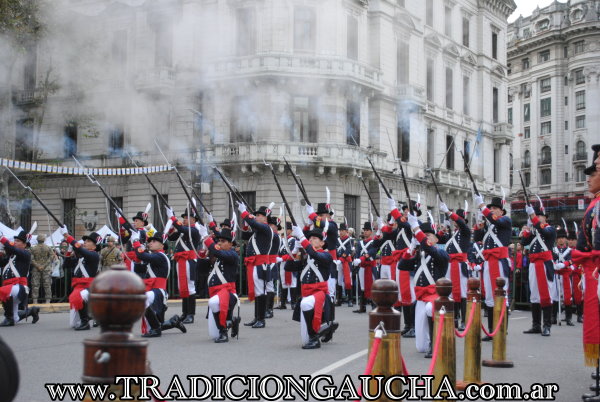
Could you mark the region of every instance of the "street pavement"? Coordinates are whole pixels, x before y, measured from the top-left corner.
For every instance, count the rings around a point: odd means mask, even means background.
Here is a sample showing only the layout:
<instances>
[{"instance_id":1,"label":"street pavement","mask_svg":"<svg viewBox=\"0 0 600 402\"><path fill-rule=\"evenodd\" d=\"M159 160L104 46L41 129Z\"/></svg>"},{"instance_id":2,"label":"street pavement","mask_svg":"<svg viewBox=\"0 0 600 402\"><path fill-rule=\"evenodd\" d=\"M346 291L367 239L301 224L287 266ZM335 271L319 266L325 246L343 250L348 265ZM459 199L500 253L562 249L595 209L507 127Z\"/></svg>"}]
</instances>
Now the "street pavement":
<instances>
[{"instance_id":1,"label":"street pavement","mask_svg":"<svg viewBox=\"0 0 600 402\"><path fill-rule=\"evenodd\" d=\"M325 344L318 350L301 350L299 324L292 320L290 310L275 310L275 318L268 320L266 329L250 329L242 326L239 338L224 344L214 344L207 334L207 322L204 318L206 308L199 306L195 324L187 325L188 331L185 335L175 329L164 332L162 337L149 340L148 356L153 372L160 377L162 383L170 382L174 374L184 378L189 375L220 375L229 376L239 374L270 375L299 375L330 374L339 386L346 374L356 377L364 372L367 359L368 335L368 318L366 314L352 314L354 308L342 307L335 311L340 325L332 342ZM526 335L521 332L530 326L530 312L513 311L510 316L507 357L514 362L514 368L482 368L482 381L492 383L519 383L527 390L532 383L557 383L560 389L556 396L556 401L577 402L592 382L590 375L592 369L583 366L582 345L582 325L577 323L575 327L552 326L552 337L546 338L536 335ZM20 365L21 385L16 401L23 402L50 401L43 384L62 382L72 383L80 381L83 368L83 339L95 337L99 334L99 328L77 333L68 327L68 313L42 314L38 324L22 323L10 328L0 328L0 335L13 349ZM402 339L402 352L410 374L425 374L431 362L415 350L414 339ZM463 371L463 339L457 339L457 378L461 380ZM253 315L253 304L241 304L242 323ZM490 359L492 343L483 343L482 359ZM139 322L134 328L135 335L141 334ZM167 318L180 309L170 308Z\"/></svg>"}]
</instances>

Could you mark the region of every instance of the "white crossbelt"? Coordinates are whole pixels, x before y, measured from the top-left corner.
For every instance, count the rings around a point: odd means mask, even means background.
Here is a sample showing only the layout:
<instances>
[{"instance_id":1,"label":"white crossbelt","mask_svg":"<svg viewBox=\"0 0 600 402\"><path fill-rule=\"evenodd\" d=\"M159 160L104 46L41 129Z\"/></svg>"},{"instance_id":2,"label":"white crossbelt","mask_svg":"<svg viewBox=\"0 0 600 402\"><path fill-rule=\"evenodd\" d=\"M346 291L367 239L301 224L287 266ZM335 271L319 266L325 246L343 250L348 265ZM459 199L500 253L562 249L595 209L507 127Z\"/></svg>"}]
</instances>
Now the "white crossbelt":
<instances>
[{"instance_id":1,"label":"white crossbelt","mask_svg":"<svg viewBox=\"0 0 600 402\"><path fill-rule=\"evenodd\" d=\"M404 228L401 228L399 232L397 237L396 238L396 242L401 237L403 240L406 246L409 246L411 242L408 238L408 236L407 236Z\"/></svg>"},{"instance_id":2,"label":"white crossbelt","mask_svg":"<svg viewBox=\"0 0 600 402\"><path fill-rule=\"evenodd\" d=\"M391 240L386 240L382 245L380 249L383 250L386 246L390 245L389 246L392 252L396 250L395 245L394 247L394 242Z\"/></svg>"},{"instance_id":3,"label":"white crossbelt","mask_svg":"<svg viewBox=\"0 0 600 402\"><path fill-rule=\"evenodd\" d=\"M307 259L307 264L306 266L301 273L301 279L302 281L309 270L313 271L319 280L319 282L324 282L324 281L323 277L318 269L315 264L313 259L309 256Z\"/></svg>"},{"instance_id":4,"label":"white crossbelt","mask_svg":"<svg viewBox=\"0 0 600 402\"><path fill-rule=\"evenodd\" d=\"M565 262L566 260L566 258L567 254L572 250L568 247L566 248L562 254L556 246L554 249L554 250L557 255L558 255L560 263L561 262Z\"/></svg>"},{"instance_id":5,"label":"white crossbelt","mask_svg":"<svg viewBox=\"0 0 600 402\"><path fill-rule=\"evenodd\" d=\"M216 275L220 282L223 284L227 283L227 281L224 276L221 270L222 266L222 265L221 261L216 262L213 267L208 277L208 282L206 283L210 283L211 280L214 275Z\"/></svg>"},{"instance_id":6,"label":"white crossbelt","mask_svg":"<svg viewBox=\"0 0 600 402\"><path fill-rule=\"evenodd\" d=\"M483 242L485 248L485 244L488 237L491 237L492 239L495 243L496 247L502 247L503 243L499 240L496 234L493 230L494 230L495 226L494 224L489 224L488 230L484 236L483 241Z\"/></svg>"},{"instance_id":7,"label":"white crossbelt","mask_svg":"<svg viewBox=\"0 0 600 402\"><path fill-rule=\"evenodd\" d=\"M75 269L74 268L74 273L80 270L82 274L85 278L89 278L90 277L83 263L84 262L84 258L79 258L78 263Z\"/></svg>"},{"instance_id":8,"label":"white crossbelt","mask_svg":"<svg viewBox=\"0 0 600 402\"><path fill-rule=\"evenodd\" d=\"M14 264L14 262L16 258L16 256L11 256L9 260L2 273L3 275L10 269L14 277L16 278L20 277L20 275Z\"/></svg>"},{"instance_id":9,"label":"white crossbelt","mask_svg":"<svg viewBox=\"0 0 600 402\"><path fill-rule=\"evenodd\" d=\"M342 242L340 238L338 238L338 243L340 244L337 249L340 253L342 253L346 251L346 247L347 243L352 239L349 237L345 240L343 241Z\"/></svg>"},{"instance_id":10,"label":"white crossbelt","mask_svg":"<svg viewBox=\"0 0 600 402\"><path fill-rule=\"evenodd\" d=\"M156 278L156 275L152 268L150 264L148 264L147 267L147 272L151 279L152 278ZM160 254L166 259L168 269L167 276L168 278L170 271L170 263L169 258L162 252L157 253Z\"/></svg>"},{"instance_id":11,"label":"white crossbelt","mask_svg":"<svg viewBox=\"0 0 600 402\"><path fill-rule=\"evenodd\" d=\"M429 256L425 257L425 253L421 251L421 257L420 255L421 263L413 278L411 278L412 284L414 287L416 283L421 274L424 274L427 280L430 285L435 283L435 282L427 266L431 259L431 256Z\"/></svg>"},{"instance_id":12,"label":"white crossbelt","mask_svg":"<svg viewBox=\"0 0 600 402\"><path fill-rule=\"evenodd\" d=\"M456 240L456 238L459 233L458 229L457 232L456 230L450 239L448 243L454 245L455 248L457 253L462 254L463 252L458 243ZM447 247L446 248L447 250Z\"/></svg>"},{"instance_id":13,"label":"white crossbelt","mask_svg":"<svg viewBox=\"0 0 600 402\"><path fill-rule=\"evenodd\" d=\"M542 249L544 252L548 251L548 249L545 243L541 237L538 230L536 229L534 229L535 233L535 237L534 241L537 241L540 245ZM531 247L530 248L531 250Z\"/></svg>"},{"instance_id":14,"label":"white crossbelt","mask_svg":"<svg viewBox=\"0 0 600 402\"><path fill-rule=\"evenodd\" d=\"M481 260L485 260L485 259L479 246L477 243L474 243L473 245L477 255Z\"/></svg>"},{"instance_id":15,"label":"white crossbelt","mask_svg":"<svg viewBox=\"0 0 600 402\"><path fill-rule=\"evenodd\" d=\"M365 244L364 241L360 241L360 244L359 242L362 251L361 251L360 255L364 255L368 254L368 248L371 244L373 241L374 240L370 240L369 242Z\"/></svg>"}]
</instances>

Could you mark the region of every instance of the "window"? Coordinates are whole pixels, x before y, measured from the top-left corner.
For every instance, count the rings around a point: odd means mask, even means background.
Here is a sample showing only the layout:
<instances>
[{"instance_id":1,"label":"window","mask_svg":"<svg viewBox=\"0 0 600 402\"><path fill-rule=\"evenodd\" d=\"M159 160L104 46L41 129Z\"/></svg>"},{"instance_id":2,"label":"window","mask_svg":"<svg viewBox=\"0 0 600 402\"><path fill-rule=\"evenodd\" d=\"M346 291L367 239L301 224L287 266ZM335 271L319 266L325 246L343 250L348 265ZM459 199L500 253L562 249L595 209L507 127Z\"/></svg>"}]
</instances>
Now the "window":
<instances>
[{"instance_id":1,"label":"window","mask_svg":"<svg viewBox=\"0 0 600 402\"><path fill-rule=\"evenodd\" d=\"M586 156L586 145L584 141L580 140L576 142L576 154L579 156Z\"/></svg>"},{"instance_id":2,"label":"window","mask_svg":"<svg viewBox=\"0 0 600 402\"><path fill-rule=\"evenodd\" d=\"M540 99L540 109L541 117L551 116L551 98Z\"/></svg>"},{"instance_id":3,"label":"window","mask_svg":"<svg viewBox=\"0 0 600 402\"><path fill-rule=\"evenodd\" d=\"M575 71L575 80L577 85L586 83L585 82L585 78L583 69L579 69Z\"/></svg>"},{"instance_id":4,"label":"window","mask_svg":"<svg viewBox=\"0 0 600 402\"><path fill-rule=\"evenodd\" d=\"M359 226L359 215L358 213L360 209L359 206L359 197L352 195L344 194L344 216L347 221L348 228L354 228L358 230Z\"/></svg>"},{"instance_id":5,"label":"window","mask_svg":"<svg viewBox=\"0 0 600 402\"><path fill-rule=\"evenodd\" d=\"M531 32L530 28L524 28L523 33L523 38L527 39L527 38L531 37Z\"/></svg>"},{"instance_id":6,"label":"window","mask_svg":"<svg viewBox=\"0 0 600 402\"><path fill-rule=\"evenodd\" d=\"M434 148L435 150L434 143L436 138L435 131L433 128L427 128L427 165L431 167L434 163L435 157Z\"/></svg>"},{"instance_id":7,"label":"window","mask_svg":"<svg viewBox=\"0 0 600 402\"><path fill-rule=\"evenodd\" d=\"M569 173L567 172L565 172L565 177L564 181L567 182L569 181Z\"/></svg>"},{"instance_id":8,"label":"window","mask_svg":"<svg viewBox=\"0 0 600 402\"><path fill-rule=\"evenodd\" d=\"M569 151L569 146L567 145L565 145L565 155L568 155Z\"/></svg>"},{"instance_id":9,"label":"window","mask_svg":"<svg viewBox=\"0 0 600 402\"><path fill-rule=\"evenodd\" d=\"M66 124L64 128L64 150L63 154L64 158L70 158L77 153L77 139L78 127L76 122L71 121Z\"/></svg>"},{"instance_id":10,"label":"window","mask_svg":"<svg viewBox=\"0 0 600 402\"><path fill-rule=\"evenodd\" d=\"M399 119L398 122L397 133L398 141L397 145L398 149L398 154L402 162L408 162L410 158L410 119Z\"/></svg>"},{"instance_id":11,"label":"window","mask_svg":"<svg viewBox=\"0 0 600 402\"><path fill-rule=\"evenodd\" d=\"M498 47L498 35L496 32L492 32L492 57L493 59L497 59Z\"/></svg>"},{"instance_id":12,"label":"window","mask_svg":"<svg viewBox=\"0 0 600 402\"><path fill-rule=\"evenodd\" d=\"M569 125L568 122L569 124L568 120L565 120L564 123L564 129L567 130L569 129Z\"/></svg>"},{"instance_id":13,"label":"window","mask_svg":"<svg viewBox=\"0 0 600 402\"><path fill-rule=\"evenodd\" d=\"M109 138L109 154L113 156L117 156L121 155L124 147L124 130L120 127L115 127L111 132Z\"/></svg>"},{"instance_id":14,"label":"window","mask_svg":"<svg viewBox=\"0 0 600 402\"><path fill-rule=\"evenodd\" d=\"M529 98L531 94L531 88L526 84L521 84L521 91L524 95L524 98Z\"/></svg>"},{"instance_id":15,"label":"window","mask_svg":"<svg viewBox=\"0 0 600 402\"><path fill-rule=\"evenodd\" d=\"M507 103L512 103L513 101L513 96L510 94L508 94L507 99Z\"/></svg>"},{"instance_id":16,"label":"window","mask_svg":"<svg viewBox=\"0 0 600 402\"><path fill-rule=\"evenodd\" d=\"M550 50L545 50L538 53L538 63L542 63L546 62L550 60Z\"/></svg>"},{"instance_id":17,"label":"window","mask_svg":"<svg viewBox=\"0 0 600 402\"><path fill-rule=\"evenodd\" d=\"M584 52L584 41L582 40L580 41L574 42L574 54L579 54Z\"/></svg>"},{"instance_id":18,"label":"window","mask_svg":"<svg viewBox=\"0 0 600 402\"><path fill-rule=\"evenodd\" d=\"M542 169L540 173L540 185L550 185L551 183L551 169Z\"/></svg>"},{"instance_id":19,"label":"window","mask_svg":"<svg viewBox=\"0 0 600 402\"><path fill-rule=\"evenodd\" d=\"M585 182L586 180L586 176L584 173L585 167L583 166L578 166L576 169L576 174L575 181L578 182Z\"/></svg>"},{"instance_id":20,"label":"window","mask_svg":"<svg viewBox=\"0 0 600 402\"><path fill-rule=\"evenodd\" d=\"M585 90L581 91L579 91L575 93L576 103L576 110L581 110L586 108L585 94Z\"/></svg>"},{"instance_id":21,"label":"window","mask_svg":"<svg viewBox=\"0 0 600 402\"><path fill-rule=\"evenodd\" d=\"M153 222L152 222L155 228L163 228L167 221L166 210L161 198L154 194L152 195L153 215L152 213ZM162 194L162 196L168 204L168 194Z\"/></svg>"},{"instance_id":22,"label":"window","mask_svg":"<svg viewBox=\"0 0 600 402\"><path fill-rule=\"evenodd\" d=\"M239 8L236 12L237 40L236 42L237 46L236 53L239 56L251 55L256 53L256 21L254 8Z\"/></svg>"},{"instance_id":23,"label":"window","mask_svg":"<svg viewBox=\"0 0 600 402\"><path fill-rule=\"evenodd\" d=\"M470 141L464 140L463 143L463 155L464 155L466 160L471 160L471 145Z\"/></svg>"},{"instance_id":24,"label":"window","mask_svg":"<svg viewBox=\"0 0 600 402\"><path fill-rule=\"evenodd\" d=\"M530 104L528 103L526 104L524 104L524 120L525 122L529 122L530 120Z\"/></svg>"},{"instance_id":25,"label":"window","mask_svg":"<svg viewBox=\"0 0 600 402\"><path fill-rule=\"evenodd\" d=\"M468 76L463 76L463 114L465 115L469 115L470 91L470 80Z\"/></svg>"},{"instance_id":26,"label":"window","mask_svg":"<svg viewBox=\"0 0 600 402\"><path fill-rule=\"evenodd\" d=\"M563 48L563 58L568 58L568 48L569 47L565 46Z\"/></svg>"},{"instance_id":27,"label":"window","mask_svg":"<svg viewBox=\"0 0 600 402\"><path fill-rule=\"evenodd\" d=\"M545 78L540 80L540 90L542 93L547 92L551 90L551 79L549 78Z\"/></svg>"},{"instance_id":28,"label":"window","mask_svg":"<svg viewBox=\"0 0 600 402\"><path fill-rule=\"evenodd\" d=\"M541 130L540 135L544 135L551 134L551 122L544 122L542 123L541 124Z\"/></svg>"},{"instance_id":29,"label":"window","mask_svg":"<svg viewBox=\"0 0 600 402\"><path fill-rule=\"evenodd\" d=\"M548 29L549 27L549 20L547 19L545 19L541 21L537 24L537 29L538 31L542 31Z\"/></svg>"},{"instance_id":30,"label":"window","mask_svg":"<svg viewBox=\"0 0 600 402\"><path fill-rule=\"evenodd\" d=\"M76 235L76 228L75 224L76 220L76 199L63 199L63 217L62 221L70 230L70 234L74 236Z\"/></svg>"},{"instance_id":31,"label":"window","mask_svg":"<svg viewBox=\"0 0 600 402\"><path fill-rule=\"evenodd\" d=\"M530 139L530 127L528 126L526 127L524 127L524 139Z\"/></svg>"},{"instance_id":32,"label":"window","mask_svg":"<svg viewBox=\"0 0 600 402\"><path fill-rule=\"evenodd\" d=\"M293 123L292 132L292 141L297 142L306 142L315 143L317 142L318 122L316 102L314 98L295 96L292 100L292 119Z\"/></svg>"},{"instance_id":33,"label":"window","mask_svg":"<svg viewBox=\"0 0 600 402\"><path fill-rule=\"evenodd\" d=\"M465 17L463 17L462 22L462 42L463 46L469 47L470 31L470 22L469 18Z\"/></svg>"},{"instance_id":34,"label":"window","mask_svg":"<svg viewBox=\"0 0 600 402\"><path fill-rule=\"evenodd\" d=\"M294 51L315 51L316 25L315 10L309 7L297 6L294 10Z\"/></svg>"},{"instance_id":35,"label":"window","mask_svg":"<svg viewBox=\"0 0 600 402\"><path fill-rule=\"evenodd\" d=\"M445 35L450 37L452 34L452 11L451 7L447 6L445 6L445 20L444 31Z\"/></svg>"},{"instance_id":36,"label":"window","mask_svg":"<svg viewBox=\"0 0 600 402\"><path fill-rule=\"evenodd\" d=\"M446 108L451 109L453 109L453 73L452 69L447 67L445 76L446 80L446 98L445 105L446 103Z\"/></svg>"},{"instance_id":37,"label":"window","mask_svg":"<svg viewBox=\"0 0 600 402\"><path fill-rule=\"evenodd\" d=\"M522 69L525 70L529 69L530 67L530 65L529 58L526 58L522 59Z\"/></svg>"},{"instance_id":38,"label":"window","mask_svg":"<svg viewBox=\"0 0 600 402\"><path fill-rule=\"evenodd\" d=\"M409 67L408 63L409 57L409 44L403 40L399 40L397 48L397 80L398 84L407 84L409 80Z\"/></svg>"},{"instance_id":39,"label":"window","mask_svg":"<svg viewBox=\"0 0 600 402\"><path fill-rule=\"evenodd\" d=\"M513 124L513 110L512 108L508 108L507 115L508 115L507 119L509 124Z\"/></svg>"},{"instance_id":40,"label":"window","mask_svg":"<svg viewBox=\"0 0 600 402\"><path fill-rule=\"evenodd\" d=\"M586 128L584 127L586 126L585 119L586 119L585 115L580 115L582 116L576 116L576 129Z\"/></svg>"},{"instance_id":41,"label":"window","mask_svg":"<svg viewBox=\"0 0 600 402\"><path fill-rule=\"evenodd\" d=\"M358 34L358 21L355 17L348 15L347 18L347 57L352 60L358 60L358 45L359 41Z\"/></svg>"},{"instance_id":42,"label":"window","mask_svg":"<svg viewBox=\"0 0 600 402\"><path fill-rule=\"evenodd\" d=\"M564 85L566 88L569 84L569 81L568 76L565 76L564 79Z\"/></svg>"},{"instance_id":43,"label":"window","mask_svg":"<svg viewBox=\"0 0 600 402\"><path fill-rule=\"evenodd\" d=\"M531 165L531 154L529 150L527 150L524 152L523 159L523 168L529 168Z\"/></svg>"},{"instance_id":44,"label":"window","mask_svg":"<svg viewBox=\"0 0 600 402\"><path fill-rule=\"evenodd\" d=\"M35 45L31 45L26 49L25 60L23 70L23 83L25 91L31 91L35 89L36 85L37 58L37 49Z\"/></svg>"},{"instance_id":45,"label":"window","mask_svg":"<svg viewBox=\"0 0 600 402\"><path fill-rule=\"evenodd\" d=\"M346 144L351 145L360 145L360 104L357 102L347 101L346 128Z\"/></svg>"},{"instance_id":46,"label":"window","mask_svg":"<svg viewBox=\"0 0 600 402\"><path fill-rule=\"evenodd\" d=\"M240 96L233 99L231 112L232 114L230 122L230 142L253 142L257 131L257 117L254 111L254 103L247 97Z\"/></svg>"},{"instance_id":47,"label":"window","mask_svg":"<svg viewBox=\"0 0 600 402\"><path fill-rule=\"evenodd\" d=\"M430 26L431 28L433 25L433 0L426 0L426 25Z\"/></svg>"},{"instance_id":48,"label":"window","mask_svg":"<svg viewBox=\"0 0 600 402\"><path fill-rule=\"evenodd\" d=\"M564 106L568 106L568 98L566 95L564 98Z\"/></svg>"},{"instance_id":49,"label":"window","mask_svg":"<svg viewBox=\"0 0 600 402\"><path fill-rule=\"evenodd\" d=\"M446 167L449 171L454 169L454 140L453 136L447 135L446 138L446 148L447 152L446 157Z\"/></svg>"},{"instance_id":50,"label":"window","mask_svg":"<svg viewBox=\"0 0 600 402\"><path fill-rule=\"evenodd\" d=\"M112 228L119 228L119 225L118 220L116 216L116 210L112 204L109 204L110 213L109 217L111 224ZM121 197L112 197L112 198L115 202L116 205L122 210L123 210L123 198ZM157 226L155 225L156 228L159 228L164 227L164 223L163 225Z\"/></svg>"},{"instance_id":51,"label":"window","mask_svg":"<svg viewBox=\"0 0 600 402\"><path fill-rule=\"evenodd\" d=\"M529 172L525 172L524 174L524 178L525 186L530 186L531 182L531 176Z\"/></svg>"},{"instance_id":52,"label":"window","mask_svg":"<svg viewBox=\"0 0 600 402\"><path fill-rule=\"evenodd\" d=\"M16 127L15 146L15 159L23 161L32 161L34 156L33 141L33 128L34 120L30 118L18 120Z\"/></svg>"},{"instance_id":53,"label":"window","mask_svg":"<svg viewBox=\"0 0 600 402\"><path fill-rule=\"evenodd\" d=\"M499 153L499 149L494 149L493 158L493 174L494 182L498 183L499 179L499 171L500 173L499 166L500 162Z\"/></svg>"},{"instance_id":54,"label":"window","mask_svg":"<svg viewBox=\"0 0 600 402\"><path fill-rule=\"evenodd\" d=\"M434 81L434 71L433 60L429 59L427 59L427 69L426 73L427 77L427 89L426 87L427 93L427 100L431 102L433 102L433 98L434 90L433 86L434 84L433 79Z\"/></svg>"},{"instance_id":55,"label":"window","mask_svg":"<svg viewBox=\"0 0 600 402\"><path fill-rule=\"evenodd\" d=\"M494 87L493 90L493 123L498 123L499 116L498 115L498 111L499 103L498 105L499 99L499 92L498 88Z\"/></svg>"}]
</instances>

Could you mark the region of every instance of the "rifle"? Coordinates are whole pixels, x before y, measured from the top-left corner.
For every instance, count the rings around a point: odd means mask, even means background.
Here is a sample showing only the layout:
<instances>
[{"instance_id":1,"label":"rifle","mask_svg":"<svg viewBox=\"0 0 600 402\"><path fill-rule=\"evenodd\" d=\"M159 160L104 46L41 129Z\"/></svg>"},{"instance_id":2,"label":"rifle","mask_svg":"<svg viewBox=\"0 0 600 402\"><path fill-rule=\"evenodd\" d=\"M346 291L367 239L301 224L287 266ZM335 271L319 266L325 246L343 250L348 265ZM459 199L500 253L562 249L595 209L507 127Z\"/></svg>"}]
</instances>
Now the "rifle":
<instances>
[{"instance_id":1,"label":"rifle","mask_svg":"<svg viewBox=\"0 0 600 402\"><path fill-rule=\"evenodd\" d=\"M375 168L370 158L368 156L367 159L372 168L372 169L375 174L377 179L378 179L379 183L382 187L388 198L392 198L392 197L382 180L379 174Z\"/></svg>"},{"instance_id":2,"label":"rifle","mask_svg":"<svg viewBox=\"0 0 600 402\"><path fill-rule=\"evenodd\" d=\"M465 167L465 171L467 172L469 178L472 183L474 192L478 195L480 195L480 194L476 186L476 184L472 176L469 166L469 162L466 158L466 157L462 151L460 151L462 157L464 162Z\"/></svg>"},{"instance_id":3,"label":"rifle","mask_svg":"<svg viewBox=\"0 0 600 402\"><path fill-rule=\"evenodd\" d=\"M144 175L150 185L160 199L160 202L166 207L170 209L170 207L168 203L163 196L158 190L154 184L149 177L147 173L143 172ZM139 166L135 161L132 156L129 152L126 152L131 161L135 166L139 168Z\"/></svg>"},{"instance_id":4,"label":"rifle","mask_svg":"<svg viewBox=\"0 0 600 402\"><path fill-rule=\"evenodd\" d=\"M409 213L413 213L412 201L411 201L406 178L401 159L396 158L396 155L393 153L393 154L394 158L398 160L401 176L403 183L403 185L407 199L409 211ZM390 148L393 152L393 147L391 141L389 134L389 132L386 127L386 130L389 142L390 144ZM392 197L387 196L390 198Z\"/></svg>"},{"instance_id":5,"label":"rifle","mask_svg":"<svg viewBox=\"0 0 600 402\"><path fill-rule=\"evenodd\" d=\"M429 172L433 183L437 194L441 203L444 203L443 199L440 192L436 181L432 171L430 168L425 169Z\"/></svg>"},{"instance_id":6,"label":"rifle","mask_svg":"<svg viewBox=\"0 0 600 402\"><path fill-rule=\"evenodd\" d=\"M53 219L59 226L59 227L63 227L65 226L50 210L46 205L37 195L32 189L31 187L26 185L14 174L10 168L6 167L5 167L8 171L17 181L25 190L29 191L40 204Z\"/></svg>"},{"instance_id":7,"label":"rifle","mask_svg":"<svg viewBox=\"0 0 600 402\"><path fill-rule=\"evenodd\" d=\"M213 166L213 169L217 172L228 189L232 194L232 195L236 197L238 201L250 208L250 206L241 193L236 189L233 186L222 172L215 166Z\"/></svg>"},{"instance_id":8,"label":"rifle","mask_svg":"<svg viewBox=\"0 0 600 402\"><path fill-rule=\"evenodd\" d=\"M367 194L373 208L377 217L381 217L380 216L379 212L374 201L372 198L367 186L363 178L361 176L360 179L363 184L365 190Z\"/></svg>"},{"instance_id":9,"label":"rifle","mask_svg":"<svg viewBox=\"0 0 600 402\"><path fill-rule=\"evenodd\" d=\"M284 161L295 182L297 186L300 190L302 194L305 201L308 205L312 205L312 204L308 198L307 194L303 185L297 176L293 171L290 165L284 156Z\"/></svg>"},{"instance_id":10,"label":"rifle","mask_svg":"<svg viewBox=\"0 0 600 402\"><path fill-rule=\"evenodd\" d=\"M291 223L295 226L297 226L297 224L290 207L283 192L279 182L276 175L275 171L272 165L263 160L264 164L269 167L272 173L276 185L284 203L285 207L285 208L290 216Z\"/></svg>"},{"instance_id":11,"label":"rifle","mask_svg":"<svg viewBox=\"0 0 600 402\"><path fill-rule=\"evenodd\" d=\"M524 181L522 175L521 171L519 169L518 171L520 178L521 183L523 188L524 193L524 197L526 201L527 205L531 205L529 199Z\"/></svg>"}]
</instances>

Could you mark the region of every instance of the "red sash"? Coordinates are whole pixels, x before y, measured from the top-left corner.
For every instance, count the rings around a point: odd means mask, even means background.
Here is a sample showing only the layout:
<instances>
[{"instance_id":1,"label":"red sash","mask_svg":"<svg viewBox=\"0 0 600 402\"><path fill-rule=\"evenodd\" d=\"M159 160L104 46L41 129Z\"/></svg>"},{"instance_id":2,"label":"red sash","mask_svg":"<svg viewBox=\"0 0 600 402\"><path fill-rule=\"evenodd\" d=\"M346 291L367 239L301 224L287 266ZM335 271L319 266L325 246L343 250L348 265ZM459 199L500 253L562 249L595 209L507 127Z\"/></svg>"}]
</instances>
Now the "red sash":
<instances>
[{"instance_id":1,"label":"red sash","mask_svg":"<svg viewBox=\"0 0 600 402\"><path fill-rule=\"evenodd\" d=\"M343 258L343 256L340 260L342 264L342 268L344 277L344 288L346 289L350 289L352 288L351 279L350 266L349 264L351 260L351 257L347 257Z\"/></svg>"},{"instance_id":2,"label":"red sash","mask_svg":"<svg viewBox=\"0 0 600 402\"><path fill-rule=\"evenodd\" d=\"M95 278L72 278L71 285L73 289L69 297L70 308L73 309L78 310L82 309L84 305L84 301L81 295L81 292L89 287L94 279Z\"/></svg>"},{"instance_id":3,"label":"red sash","mask_svg":"<svg viewBox=\"0 0 600 402\"><path fill-rule=\"evenodd\" d=\"M219 297L219 323L221 327L226 327L226 320L229 308L229 293L236 293L236 282L230 282L223 284L209 287L209 296L212 297L216 295Z\"/></svg>"},{"instance_id":4,"label":"red sash","mask_svg":"<svg viewBox=\"0 0 600 402\"><path fill-rule=\"evenodd\" d=\"M167 288L167 282L166 278L157 277L153 278L144 279L144 283L146 287L145 291L147 292L153 289L161 289L166 290Z\"/></svg>"},{"instance_id":5,"label":"red sash","mask_svg":"<svg viewBox=\"0 0 600 402\"><path fill-rule=\"evenodd\" d=\"M538 290L540 298L540 303L542 307L547 307L552 305L552 301L550 295L544 262L552 260L552 251L546 251L544 252L534 253L530 254L530 261L534 264L535 268L535 272Z\"/></svg>"},{"instance_id":6,"label":"red sash","mask_svg":"<svg viewBox=\"0 0 600 402\"><path fill-rule=\"evenodd\" d=\"M433 302L437 299L436 286L433 284L425 287L423 287L415 286L415 291L416 299L420 301L429 302Z\"/></svg>"},{"instance_id":7,"label":"red sash","mask_svg":"<svg viewBox=\"0 0 600 402\"><path fill-rule=\"evenodd\" d=\"M566 306L572 305L572 301L571 280L571 276L572 270L569 268L565 268L558 271L558 272L562 277L563 285L562 283L563 288L564 302Z\"/></svg>"},{"instance_id":8,"label":"red sash","mask_svg":"<svg viewBox=\"0 0 600 402\"><path fill-rule=\"evenodd\" d=\"M411 281L410 272L401 270L399 272L399 289L401 305L404 306L410 306L412 303L411 285Z\"/></svg>"},{"instance_id":9,"label":"red sash","mask_svg":"<svg viewBox=\"0 0 600 402\"><path fill-rule=\"evenodd\" d=\"M3 281L3 285L0 289L0 301L6 302L10 296L12 289L13 285L19 284L24 286L28 285L26 277L19 277L7 279Z\"/></svg>"},{"instance_id":10,"label":"red sash","mask_svg":"<svg viewBox=\"0 0 600 402\"><path fill-rule=\"evenodd\" d=\"M491 249L483 250L483 254L484 258L488 261L489 273L490 281L492 289L489 291L493 292L496 287L496 280L500 275L500 267L499 260L504 258L508 258L508 247L498 247Z\"/></svg>"},{"instance_id":11,"label":"red sash","mask_svg":"<svg viewBox=\"0 0 600 402\"><path fill-rule=\"evenodd\" d=\"M312 325L315 332L318 333L322 322L322 318L325 299L326 294L328 294L328 287L327 282L317 282L319 283L305 284L301 284L301 291L302 297L314 296L315 300L314 311L314 315ZM305 323L308 325L310 323Z\"/></svg>"},{"instance_id":12,"label":"red sash","mask_svg":"<svg viewBox=\"0 0 600 402\"><path fill-rule=\"evenodd\" d=\"M133 267L134 263L139 263L141 262L137 256L135 251L128 251L130 252L125 252L125 256L126 256L124 260L127 268L128 268L128 270L133 272L134 268Z\"/></svg>"},{"instance_id":13,"label":"red sash","mask_svg":"<svg viewBox=\"0 0 600 402\"><path fill-rule=\"evenodd\" d=\"M449 254L450 258L450 273L452 285L452 297L455 302L460 302L461 298L460 268L460 263L467 261L467 253L455 253L453 254Z\"/></svg>"},{"instance_id":14,"label":"red sash","mask_svg":"<svg viewBox=\"0 0 600 402\"><path fill-rule=\"evenodd\" d=\"M187 261L196 259L198 254L193 250L176 252L173 256L177 264L177 274L179 291L181 298L186 298L190 296L189 288L188 287L187 267L186 265Z\"/></svg>"},{"instance_id":15,"label":"red sash","mask_svg":"<svg viewBox=\"0 0 600 402\"><path fill-rule=\"evenodd\" d=\"M361 267L364 268L364 278L365 282L364 287L364 292L365 298L370 299L371 297L371 289L373 282L373 277L372 270L376 265L376 261L366 261L361 263Z\"/></svg>"},{"instance_id":16,"label":"red sash","mask_svg":"<svg viewBox=\"0 0 600 402\"><path fill-rule=\"evenodd\" d=\"M406 249L402 249L404 250L394 250L390 256L382 256L381 259L381 264L384 265L388 265L392 268L391 269L390 268L392 280L396 281L396 269L395 269L398 263L404 254Z\"/></svg>"},{"instance_id":17,"label":"red sash","mask_svg":"<svg viewBox=\"0 0 600 402\"><path fill-rule=\"evenodd\" d=\"M245 257L244 262L246 266L246 270L248 287L248 300L252 302L255 298L254 284L253 275L253 267L259 265L275 263L276 261L277 255L255 255L253 256Z\"/></svg>"},{"instance_id":18,"label":"red sash","mask_svg":"<svg viewBox=\"0 0 600 402\"><path fill-rule=\"evenodd\" d=\"M573 296L574 302L577 306L583 302L583 294L581 288L580 290L581 277L581 273L576 271L580 271L579 270L575 270L572 275L573 291Z\"/></svg>"}]
</instances>

